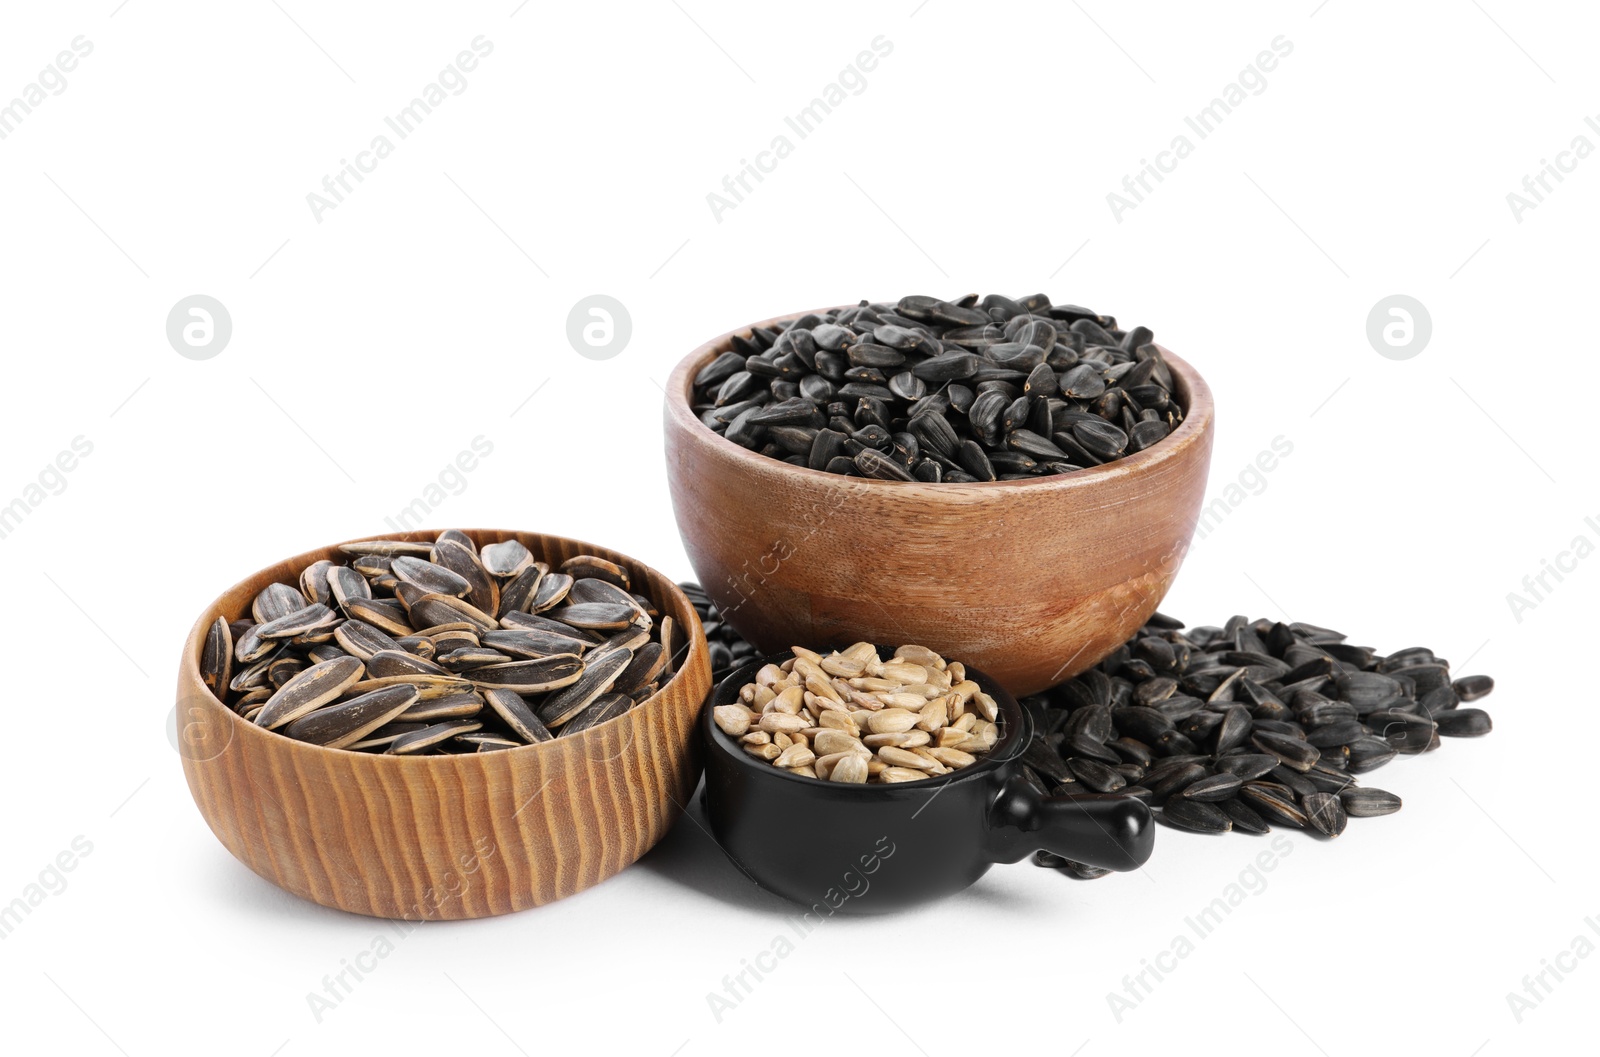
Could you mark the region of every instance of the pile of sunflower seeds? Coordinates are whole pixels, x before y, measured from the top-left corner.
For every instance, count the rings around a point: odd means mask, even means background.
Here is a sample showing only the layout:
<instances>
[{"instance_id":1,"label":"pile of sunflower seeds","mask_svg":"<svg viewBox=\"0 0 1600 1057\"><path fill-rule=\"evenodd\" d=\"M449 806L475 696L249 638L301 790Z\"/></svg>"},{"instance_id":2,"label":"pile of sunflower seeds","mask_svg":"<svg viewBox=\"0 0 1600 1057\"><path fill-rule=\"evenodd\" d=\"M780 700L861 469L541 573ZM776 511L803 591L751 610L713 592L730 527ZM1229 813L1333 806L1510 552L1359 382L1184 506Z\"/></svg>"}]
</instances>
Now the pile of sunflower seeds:
<instances>
[{"instance_id":1,"label":"pile of sunflower seeds","mask_svg":"<svg viewBox=\"0 0 1600 1057\"><path fill-rule=\"evenodd\" d=\"M1233 617L1222 627L1185 628L1182 622L1156 613L1140 632L1094 668L1050 690L1020 700L1034 720L1035 736L1023 756L1024 771L1043 794L1120 793L1146 799L1170 826L1203 833L1266 833L1276 823L1331 837L1343 832L1349 818L1391 814L1402 807L1399 795L1359 783L1358 777L1397 758L1437 749L1441 738L1489 734L1493 721L1475 702L1492 692L1495 682L1486 674L1452 678L1449 662L1422 646L1386 654L1347 642L1345 634L1312 625ZM755 651L726 623L696 584L684 584L725 666L717 678L752 658ZM1083 880L1109 872L1041 852L1034 861Z\"/></svg>"},{"instance_id":2,"label":"pile of sunflower seeds","mask_svg":"<svg viewBox=\"0 0 1600 1057\"><path fill-rule=\"evenodd\" d=\"M1182 623L1157 613L1138 634L1094 668L1044 693L1022 700L1036 721L1036 736L1021 759L1041 788L1050 793L1117 792L1140 797L1159 808L1162 822L1201 833L1267 833L1272 825L1288 825L1329 837L1340 835L1349 819L1399 811L1401 799L1388 791L1360 785L1356 778L1397 758L1438 748L1442 737L1479 736L1492 730L1490 716L1478 707L1461 707L1490 693L1494 681L1482 674L1452 679L1449 662L1420 646L1386 654L1347 642L1345 634L1308 624L1232 618L1224 626L1183 629ZM1102 876L1104 872L1041 853L1035 860L1081 878Z\"/></svg>"},{"instance_id":3,"label":"pile of sunflower seeds","mask_svg":"<svg viewBox=\"0 0 1600 1057\"><path fill-rule=\"evenodd\" d=\"M201 677L218 699L260 727L324 747L409 755L495 751L578 733L620 715L650 697L671 676L677 631L649 597L634 592L628 570L597 555L574 556L554 571L515 539L479 547L464 532L446 529L433 543L379 540L341 546L349 564L321 560L303 570L296 585L271 583L254 598L248 619L215 621L202 652Z\"/></svg>"},{"instance_id":4,"label":"pile of sunflower seeds","mask_svg":"<svg viewBox=\"0 0 1600 1057\"><path fill-rule=\"evenodd\" d=\"M723 732L738 741L747 753L797 775L834 782L887 784L925 779L971 765L998 741L998 706L994 699L966 676L964 664L948 661L924 646L899 646L891 660L883 661L873 643L862 642L825 655L797 646L782 664L765 664L740 691L738 702L714 707L713 719Z\"/></svg>"},{"instance_id":5,"label":"pile of sunflower seeds","mask_svg":"<svg viewBox=\"0 0 1600 1057\"><path fill-rule=\"evenodd\" d=\"M740 636L736 630L722 619L722 615L701 586L693 582L682 582L677 585L684 593L696 610L708 643L714 685L720 682L735 669L754 659L757 654L755 647Z\"/></svg>"},{"instance_id":6,"label":"pile of sunflower seeds","mask_svg":"<svg viewBox=\"0 0 1600 1057\"><path fill-rule=\"evenodd\" d=\"M815 470L883 480L964 482L1020 479L1064 473L1109 462L1157 444L1181 422L1184 411L1173 398L1173 379L1149 328L1118 329L1115 319L1075 305L1054 305L1041 293L1015 300L973 294L950 302L923 295L804 316L784 325L756 328L699 371L694 380L693 408L706 426L750 450Z\"/></svg>"}]
</instances>

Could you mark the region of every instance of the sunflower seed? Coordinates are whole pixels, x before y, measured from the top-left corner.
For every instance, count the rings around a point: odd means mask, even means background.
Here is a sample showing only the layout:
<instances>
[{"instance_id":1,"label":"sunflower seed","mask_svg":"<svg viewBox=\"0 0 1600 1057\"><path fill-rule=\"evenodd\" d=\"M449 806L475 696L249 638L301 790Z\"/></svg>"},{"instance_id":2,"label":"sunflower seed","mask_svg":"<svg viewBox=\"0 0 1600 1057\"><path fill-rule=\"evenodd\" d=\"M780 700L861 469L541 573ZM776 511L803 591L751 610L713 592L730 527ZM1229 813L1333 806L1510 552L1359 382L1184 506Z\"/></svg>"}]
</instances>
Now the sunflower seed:
<instances>
[{"instance_id":1,"label":"sunflower seed","mask_svg":"<svg viewBox=\"0 0 1600 1057\"><path fill-rule=\"evenodd\" d=\"M512 732L523 741L530 744L551 740L553 736L522 697L513 691L505 689L492 688L481 691L484 699Z\"/></svg>"},{"instance_id":2,"label":"sunflower seed","mask_svg":"<svg viewBox=\"0 0 1600 1057\"><path fill-rule=\"evenodd\" d=\"M630 651L621 649L586 666L574 655L568 655L576 666L576 674L559 686L565 687L549 697L539 708L539 719L549 728L556 728L569 721L599 696L607 692L632 659ZM547 663L547 661L531 661L520 663L534 665Z\"/></svg>"},{"instance_id":3,"label":"sunflower seed","mask_svg":"<svg viewBox=\"0 0 1600 1057\"><path fill-rule=\"evenodd\" d=\"M566 653L580 653L595 646L594 641L564 625L559 625L561 632L550 631L543 627L520 627L486 632L481 639L482 645L519 658L533 659Z\"/></svg>"},{"instance_id":4,"label":"sunflower seed","mask_svg":"<svg viewBox=\"0 0 1600 1057\"><path fill-rule=\"evenodd\" d=\"M352 601L373 598L372 591L367 578L354 568L346 566L333 566L327 572L326 576L332 598L339 607L349 613L349 606Z\"/></svg>"},{"instance_id":5,"label":"sunflower seed","mask_svg":"<svg viewBox=\"0 0 1600 1057\"><path fill-rule=\"evenodd\" d=\"M438 657L437 665L451 672L462 673L493 664L510 662L513 658L497 651L483 646L467 646L452 650Z\"/></svg>"},{"instance_id":6,"label":"sunflower seed","mask_svg":"<svg viewBox=\"0 0 1600 1057\"><path fill-rule=\"evenodd\" d=\"M468 594L474 586L466 578L443 566L424 559L411 556L400 556L392 560L391 568L396 577L402 581L422 588L425 592L451 595L460 597Z\"/></svg>"},{"instance_id":7,"label":"sunflower seed","mask_svg":"<svg viewBox=\"0 0 1600 1057\"><path fill-rule=\"evenodd\" d=\"M870 781L868 758L857 754L845 754L833 764L828 773L828 780L842 783L861 784Z\"/></svg>"},{"instance_id":8,"label":"sunflower seed","mask_svg":"<svg viewBox=\"0 0 1600 1057\"><path fill-rule=\"evenodd\" d=\"M1246 783L1240 790L1240 798L1261 817L1269 823L1276 823L1305 828L1308 821L1304 812L1294 803L1286 797L1271 792L1267 789L1254 783Z\"/></svg>"},{"instance_id":9,"label":"sunflower seed","mask_svg":"<svg viewBox=\"0 0 1600 1057\"><path fill-rule=\"evenodd\" d=\"M513 539L486 545L480 548L479 557L485 569L494 576L505 578L513 578L534 564L535 558L526 546L519 541Z\"/></svg>"},{"instance_id":10,"label":"sunflower seed","mask_svg":"<svg viewBox=\"0 0 1600 1057\"><path fill-rule=\"evenodd\" d=\"M1444 737L1474 737L1489 733L1493 727L1488 713L1476 708L1462 708L1440 712L1435 718L1438 735Z\"/></svg>"},{"instance_id":11,"label":"sunflower seed","mask_svg":"<svg viewBox=\"0 0 1600 1057\"><path fill-rule=\"evenodd\" d=\"M1206 777L1206 769L1203 764L1196 762L1184 762L1166 771L1151 770L1143 778L1140 783L1150 789L1152 802L1162 804L1188 786Z\"/></svg>"},{"instance_id":12,"label":"sunflower seed","mask_svg":"<svg viewBox=\"0 0 1600 1057\"><path fill-rule=\"evenodd\" d=\"M1099 761L1078 757L1066 759L1066 765L1076 779L1090 788L1103 793L1114 792L1127 784L1126 779L1119 773Z\"/></svg>"},{"instance_id":13,"label":"sunflower seed","mask_svg":"<svg viewBox=\"0 0 1600 1057\"><path fill-rule=\"evenodd\" d=\"M372 678L383 678L393 676L426 675L449 675L445 668L401 650L395 649L378 651L366 659L366 668L368 676Z\"/></svg>"},{"instance_id":14,"label":"sunflower seed","mask_svg":"<svg viewBox=\"0 0 1600 1057\"><path fill-rule=\"evenodd\" d=\"M304 609L310 604L305 596L293 587L279 583L270 583L258 593L252 603L252 616L255 623L259 625L283 618Z\"/></svg>"},{"instance_id":15,"label":"sunflower seed","mask_svg":"<svg viewBox=\"0 0 1600 1057\"><path fill-rule=\"evenodd\" d=\"M1230 799L1243 784L1239 777L1231 774L1220 774L1202 779L1187 786L1175 798L1206 802L1215 802Z\"/></svg>"},{"instance_id":16,"label":"sunflower seed","mask_svg":"<svg viewBox=\"0 0 1600 1057\"><path fill-rule=\"evenodd\" d=\"M413 631L405 609L396 601L385 599L362 599L356 598L341 604L347 617L365 622L391 635L407 635Z\"/></svg>"},{"instance_id":17,"label":"sunflower seed","mask_svg":"<svg viewBox=\"0 0 1600 1057\"><path fill-rule=\"evenodd\" d=\"M549 655L540 658L487 666L473 670L470 674L470 681L479 688L512 690L523 694L542 693L569 686L577 682L584 673L584 663L575 653Z\"/></svg>"},{"instance_id":18,"label":"sunflower seed","mask_svg":"<svg viewBox=\"0 0 1600 1057\"><path fill-rule=\"evenodd\" d=\"M1205 802L1176 798L1168 801L1161 809L1160 816L1162 820L1177 827L1199 833L1216 834L1228 832L1233 827L1230 819L1218 806Z\"/></svg>"},{"instance_id":19,"label":"sunflower seed","mask_svg":"<svg viewBox=\"0 0 1600 1057\"><path fill-rule=\"evenodd\" d=\"M579 555L566 560L559 569L561 573L577 579L586 578L597 579L611 583L627 591L631 591L631 576L625 568L613 562L595 555Z\"/></svg>"},{"instance_id":20,"label":"sunflower seed","mask_svg":"<svg viewBox=\"0 0 1600 1057\"><path fill-rule=\"evenodd\" d=\"M452 740L457 743L473 747L475 751L481 752L496 751L521 747L522 742L496 734L484 732L469 732L456 735Z\"/></svg>"},{"instance_id":21,"label":"sunflower seed","mask_svg":"<svg viewBox=\"0 0 1600 1057\"><path fill-rule=\"evenodd\" d=\"M540 565L536 564L517 575L500 593L494 611L504 627L509 616L527 612L532 605L540 584L547 571ZM483 605L470 594L466 598L486 613L490 611L489 607Z\"/></svg>"},{"instance_id":22,"label":"sunflower seed","mask_svg":"<svg viewBox=\"0 0 1600 1057\"><path fill-rule=\"evenodd\" d=\"M576 603L561 607L551 612L552 617L572 627L588 630L616 631L627 627L641 616L635 607L617 603Z\"/></svg>"},{"instance_id":23,"label":"sunflower seed","mask_svg":"<svg viewBox=\"0 0 1600 1057\"><path fill-rule=\"evenodd\" d=\"M665 665L665 654L661 643L648 641L633 649L633 656L628 666L617 679L614 689L626 693L660 679Z\"/></svg>"},{"instance_id":24,"label":"sunflower seed","mask_svg":"<svg viewBox=\"0 0 1600 1057\"><path fill-rule=\"evenodd\" d=\"M1259 750L1274 756L1286 766L1302 771L1307 770L1320 756L1319 750L1300 739L1289 735L1260 729L1252 736L1251 743Z\"/></svg>"},{"instance_id":25,"label":"sunflower seed","mask_svg":"<svg viewBox=\"0 0 1600 1057\"><path fill-rule=\"evenodd\" d=\"M439 695L420 693L417 702L404 711L398 718L408 721L437 722L442 720L475 717L483 710L484 699L479 692L459 690Z\"/></svg>"},{"instance_id":26,"label":"sunflower seed","mask_svg":"<svg viewBox=\"0 0 1600 1057\"><path fill-rule=\"evenodd\" d=\"M410 541L394 540L370 540L340 545L339 549L342 553L353 556L373 555L391 558L400 555L427 556L432 549L430 544Z\"/></svg>"},{"instance_id":27,"label":"sunflower seed","mask_svg":"<svg viewBox=\"0 0 1600 1057\"><path fill-rule=\"evenodd\" d=\"M1393 760L1398 753L1385 739L1373 737L1364 737L1349 744L1349 758L1348 769L1355 774L1365 773L1378 768Z\"/></svg>"},{"instance_id":28,"label":"sunflower seed","mask_svg":"<svg viewBox=\"0 0 1600 1057\"><path fill-rule=\"evenodd\" d=\"M273 658L267 669L267 680L275 688L280 688L284 685L295 675L307 667L307 661L293 654L281 654ZM328 658L332 660L337 658Z\"/></svg>"},{"instance_id":29,"label":"sunflower seed","mask_svg":"<svg viewBox=\"0 0 1600 1057\"><path fill-rule=\"evenodd\" d=\"M1303 798L1302 802L1308 820L1317 831L1328 837L1336 837L1344 831L1347 823L1347 815L1338 795L1326 792L1315 792Z\"/></svg>"},{"instance_id":30,"label":"sunflower seed","mask_svg":"<svg viewBox=\"0 0 1600 1057\"><path fill-rule=\"evenodd\" d=\"M232 634L228 621L223 617L218 617L209 628L202 649L200 672L202 681L220 700L224 699L231 677L231 668L233 660L233 647Z\"/></svg>"},{"instance_id":31,"label":"sunflower seed","mask_svg":"<svg viewBox=\"0 0 1600 1057\"><path fill-rule=\"evenodd\" d=\"M633 705L632 699L626 694L613 692L604 694L596 698L580 712L561 727L561 736L568 736L591 728L620 715L629 710ZM792 762L783 766L795 766Z\"/></svg>"},{"instance_id":32,"label":"sunflower seed","mask_svg":"<svg viewBox=\"0 0 1600 1057\"><path fill-rule=\"evenodd\" d=\"M1262 777L1279 765L1278 757L1267 754L1241 754L1221 757L1214 763L1218 771L1234 775L1244 781Z\"/></svg>"},{"instance_id":33,"label":"sunflower seed","mask_svg":"<svg viewBox=\"0 0 1600 1057\"><path fill-rule=\"evenodd\" d=\"M298 610L257 625L254 629L261 639L268 640L292 639L323 628L331 629L340 618L328 607L320 603L313 603Z\"/></svg>"},{"instance_id":34,"label":"sunflower seed","mask_svg":"<svg viewBox=\"0 0 1600 1057\"><path fill-rule=\"evenodd\" d=\"M417 691L415 687L401 685L375 690L311 712L285 726L282 731L286 736L330 748L348 747L402 714L417 701Z\"/></svg>"},{"instance_id":35,"label":"sunflower seed","mask_svg":"<svg viewBox=\"0 0 1600 1057\"><path fill-rule=\"evenodd\" d=\"M426 593L408 606L412 621L424 625L437 625L463 621L470 625L479 633L497 629L499 625L497 620L463 600L452 595L436 593Z\"/></svg>"},{"instance_id":36,"label":"sunflower seed","mask_svg":"<svg viewBox=\"0 0 1600 1057\"><path fill-rule=\"evenodd\" d=\"M307 668L292 678L274 693L256 719L257 725L273 730L301 717L336 699L364 675L364 665L353 656L330 661Z\"/></svg>"},{"instance_id":37,"label":"sunflower seed","mask_svg":"<svg viewBox=\"0 0 1600 1057\"><path fill-rule=\"evenodd\" d=\"M309 601L331 606L333 602L328 576L329 570L335 567L331 561L324 559L313 563L300 573L299 584L301 594Z\"/></svg>"},{"instance_id":38,"label":"sunflower seed","mask_svg":"<svg viewBox=\"0 0 1600 1057\"><path fill-rule=\"evenodd\" d=\"M1402 754L1416 754L1426 750L1432 740L1436 726L1435 721L1425 716L1392 709L1373 711L1367 715L1366 721L1376 736L1386 741Z\"/></svg>"},{"instance_id":39,"label":"sunflower seed","mask_svg":"<svg viewBox=\"0 0 1600 1057\"><path fill-rule=\"evenodd\" d=\"M496 579L484 568L469 539L464 542L442 534L430 554L432 563L448 571L467 583L467 590L461 594L469 604L486 613L501 614L502 592ZM516 580L505 588L509 593L516 585ZM530 569L534 576L533 584L537 582L537 571Z\"/></svg>"},{"instance_id":40,"label":"sunflower seed","mask_svg":"<svg viewBox=\"0 0 1600 1057\"><path fill-rule=\"evenodd\" d=\"M424 728L428 724L392 721L345 747L357 751L385 747L401 736Z\"/></svg>"},{"instance_id":41,"label":"sunflower seed","mask_svg":"<svg viewBox=\"0 0 1600 1057\"><path fill-rule=\"evenodd\" d=\"M452 720L431 725L421 730L401 736L390 744L385 751L389 754L400 755L414 754L462 734L476 731L481 728L481 724L471 720Z\"/></svg>"},{"instance_id":42,"label":"sunflower seed","mask_svg":"<svg viewBox=\"0 0 1600 1057\"><path fill-rule=\"evenodd\" d=\"M348 653L363 660L370 660L372 656L383 651L397 651L403 648L399 642L378 628L357 619L348 619L334 630L335 641Z\"/></svg>"},{"instance_id":43,"label":"sunflower seed","mask_svg":"<svg viewBox=\"0 0 1600 1057\"><path fill-rule=\"evenodd\" d=\"M1230 820L1234 831L1258 834L1270 833L1270 825L1256 811L1236 797L1221 802L1217 805Z\"/></svg>"},{"instance_id":44,"label":"sunflower seed","mask_svg":"<svg viewBox=\"0 0 1600 1057\"><path fill-rule=\"evenodd\" d=\"M1402 805L1401 798L1385 790L1368 787L1350 787L1340 791L1338 795L1347 815L1351 817L1373 817L1390 814L1400 810Z\"/></svg>"}]
</instances>

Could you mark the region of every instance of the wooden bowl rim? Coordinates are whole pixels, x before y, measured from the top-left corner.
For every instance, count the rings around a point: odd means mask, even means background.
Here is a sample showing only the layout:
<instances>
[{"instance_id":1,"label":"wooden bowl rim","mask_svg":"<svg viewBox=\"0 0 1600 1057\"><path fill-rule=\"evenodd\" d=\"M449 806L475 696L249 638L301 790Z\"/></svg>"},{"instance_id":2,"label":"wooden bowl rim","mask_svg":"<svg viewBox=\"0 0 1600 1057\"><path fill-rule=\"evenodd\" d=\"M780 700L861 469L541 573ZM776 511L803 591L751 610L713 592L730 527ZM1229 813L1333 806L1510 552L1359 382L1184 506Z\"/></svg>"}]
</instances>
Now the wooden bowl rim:
<instances>
[{"instance_id":1,"label":"wooden bowl rim","mask_svg":"<svg viewBox=\"0 0 1600 1057\"><path fill-rule=\"evenodd\" d=\"M363 536L318 547L267 566L243 578L208 603L185 641L180 670L180 705L199 697L239 727L246 728L244 736L269 738L263 745L268 750L307 753L360 764L376 760L389 761L376 766L458 768L487 765L490 758L559 745L561 738L490 753L415 755L357 752L299 741L249 722L219 700L200 678L199 663L206 633L217 616L223 616L223 600L279 566L289 566L298 572L315 561L320 553L346 544L381 540L432 541L444 529L420 529ZM618 716L583 731L572 740L574 751L594 748L584 743L597 740L601 731L648 709L662 709L662 702L678 695L670 692L697 658L708 655L708 644L694 606L676 583L657 569L619 551L565 536L514 529L469 528L460 530L477 541L481 535L508 538L543 537L586 553L619 558L658 577L668 587L668 598L696 617L683 664L652 696ZM696 717L702 701L685 701ZM239 734L236 728L229 736L229 746Z\"/></svg>"},{"instance_id":2,"label":"wooden bowl rim","mask_svg":"<svg viewBox=\"0 0 1600 1057\"><path fill-rule=\"evenodd\" d=\"M1169 367L1187 392L1188 402L1181 425L1161 441L1144 450L1107 463L1072 472L1022 480L955 482L892 481L832 474L767 457L738 445L707 427L690 408L693 376L716 355L728 350L733 336L747 337L755 329L854 306L846 305L785 314L731 330L699 346L674 368L665 392L668 412L684 431L729 458L748 464L773 467L823 483L847 481L853 486L899 488L947 498L957 495L975 495L998 490L1057 489L1087 488L1121 475L1142 473L1166 461L1182 458L1212 428L1214 405L1211 390L1197 370L1164 346L1158 345Z\"/></svg>"}]
</instances>

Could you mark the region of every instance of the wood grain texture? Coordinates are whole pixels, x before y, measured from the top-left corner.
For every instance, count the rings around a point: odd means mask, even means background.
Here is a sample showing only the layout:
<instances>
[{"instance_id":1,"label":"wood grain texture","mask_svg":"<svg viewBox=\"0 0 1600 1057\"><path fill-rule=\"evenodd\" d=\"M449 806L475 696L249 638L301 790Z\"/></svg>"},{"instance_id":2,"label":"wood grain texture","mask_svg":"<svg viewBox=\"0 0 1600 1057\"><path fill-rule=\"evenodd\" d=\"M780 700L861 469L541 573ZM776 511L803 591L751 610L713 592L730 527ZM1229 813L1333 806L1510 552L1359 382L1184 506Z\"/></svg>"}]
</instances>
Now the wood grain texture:
<instances>
[{"instance_id":1,"label":"wood grain texture","mask_svg":"<svg viewBox=\"0 0 1600 1057\"><path fill-rule=\"evenodd\" d=\"M856 479L799 467L746 450L707 428L690 409L693 376L749 326L705 344L678 365L667 387L665 418L667 471L678 527L700 582L727 620L763 654L801 645L817 649L865 640L883 644L921 643L987 671L1017 697L1035 693L1095 664L1134 633L1158 606L1182 563L1202 506L1212 445L1214 406L1200 374L1164 349L1186 419L1168 438L1150 449L1097 468L1037 480L941 484Z\"/></svg>"},{"instance_id":2,"label":"wood grain texture","mask_svg":"<svg viewBox=\"0 0 1600 1057\"><path fill-rule=\"evenodd\" d=\"M200 680L198 664L206 629L218 615L236 620L268 581L296 584L300 570L321 558L343 559L335 546L299 555L237 584L204 611L184 646L178 681L180 751L187 780L201 814L224 846L255 872L288 891L326 906L385 918L456 919L496 915L547 903L594 885L635 861L669 830L698 781L702 762L694 722L710 686L710 663L703 631L690 603L666 577L615 551L559 537L491 530L467 530L480 545L516 537L552 566L576 554L595 554L619 563L672 619L690 645L677 673L656 695L612 722L548 743L490 753L403 757L333 750L292 740L248 723L217 701ZM434 539L436 532L409 532L368 538Z\"/></svg>"}]
</instances>

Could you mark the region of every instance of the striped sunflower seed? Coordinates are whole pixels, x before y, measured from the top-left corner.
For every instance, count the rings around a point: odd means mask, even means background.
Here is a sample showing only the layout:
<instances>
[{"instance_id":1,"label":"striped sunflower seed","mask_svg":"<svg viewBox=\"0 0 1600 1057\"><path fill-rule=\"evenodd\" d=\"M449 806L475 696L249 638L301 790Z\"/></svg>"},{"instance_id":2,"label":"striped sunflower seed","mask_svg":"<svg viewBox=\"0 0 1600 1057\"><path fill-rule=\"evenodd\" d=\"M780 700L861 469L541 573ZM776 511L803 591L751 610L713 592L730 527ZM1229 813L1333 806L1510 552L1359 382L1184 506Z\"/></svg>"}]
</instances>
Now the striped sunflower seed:
<instances>
[{"instance_id":1,"label":"striped sunflower seed","mask_svg":"<svg viewBox=\"0 0 1600 1057\"><path fill-rule=\"evenodd\" d=\"M473 583L450 569L421 558L410 556L400 556L392 560L391 568L396 577L403 582L413 584L426 592L461 597L465 596L473 589Z\"/></svg>"},{"instance_id":2,"label":"striped sunflower seed","mask_svg":"<svg viewBox=\"0 0 1600 1057\"><path fill-rule=\"evenodd\" d=\"M635 591L630 571L605 557L576 554L555 574L517 539L479 546L464 531L445 530L432 541L384 540L344 545L335 557L311 563L289 583L268 584L252 599L248 617L213 622L204 635L199 662L201 678L216 697L248 721L288 736L334 748L377 751L406 755L487 751L551 740L555 735L538 717L544 708L559 712L561 732L588 730L648 701L673 674L672 651L680 647L671 620L648 594ZM453 723L475 725L438 738L434 729Z\"/></svg>"},{"instance_id":3,"label":"striped sunflower seed","mask_svg":"<svg viewBox=\"0 0 1600 1057\"><path fill-rule=\"evenodd\" d=\"M399 755L411 755L440 744L459 735L476 731L481 729L481 724L471 720L451 720L431 725L421 730L404 735L390 743L385 750L386 754Z\"/></svg>"},{"instance_id":4,"label":"striped sunflower seed","mask_svg":"<svg viewBox=\"0 0 1600 1057\"><path fill-rule=\"evenodd\" d=\"M572 660L577 662L577 671L564 687L544 701L539 711L539 718L548 727L554 729L571 720L599 696L609 691L614 682L631 661L631 654L625 650L620 650L587 665L574 656ZM526 664L537 664L545 662L533 661Z\"/></svg>"},{"instance_id":5,"label":"striped sunflower seed","mask_svg":"<svg viewBox=\"0 0 1600 1057\"><path fill-rule=\"evenodd\" d=\"M331 748L346 748L398 717L416 702L417 692L414 687L400 685L377 690L350 698L306 714L283 728L283 733L289 737Z\"/></svg>"},{"instance_id":6,"label":"striped sunflower seed","mask_svg":"<svg viewBox=\"0 0 1600 1057\"><path fill-rule=\"evenodd\" d=\"M574 717L560 727L560 733L563 737L582 732L608 720L619 716L633 707L634 701L624 693L608 692L596 698ZM790 763L783 766L798 766L798 763ZM812 762L808 757L805 763Z\"/></svg>"},{"instance_id":7,"label":"striped sunflower seed","mask_svg":"<svg viewBox=\"0 0 1600 1057\"><path fill-rule=\"evenodd\" d=\"M225 698L231 676L233 657L232 631L225 617L218 617L209 628L202 649L200 672L202 681L220 700Z\"/></svg>"},{"instance_id":8,"label":"striped sunflower seed","mask_svg":"<svg viewBox=\"0 0 1600 1057\"><path fill-rule=\"evenodd\" d=\"M441 535L430 555L431 562L455 575L467 584L467 590L460 595L470 604L482 612L500 614L502 595L498 580L484 568L470 540L463 542Z\"/></svg>"},{"instance_id":9,"label":"striped sunflower seed","mask_svg":"<svg viewBox=\"0 0 1600 1057\"><path fill-rule=\"evenodd\" d=\"M256 724L272 731L335 700L362 677L365 669L359 658L347 657L312 666L294 676L274 693L256 718Z\"/></svg>"},{"instance_id":10,"label":"striped sunflower seed","mask_svg":"<svg viewBox=\"0 0 1600 1057\"><path fill-rule=\"evenodd\" d=\"M493 688L482 691L485 700L504 723L522 742L530 744L551 740L553 736L522 697L512 690Z\"/></svg>"},{"instance_id":11,"label":"striped sunflower seed","mask_svg":"<svg viewBox=\"0 0 1600 1057\"><path fill-rule=\"evenodd\" d=\"M517 540L508 540L483 546L479 551L479 556L484 568L492 575L503 578L513 578L534 565L535 558L526 546Z\"/></svg>"}]
</instances>

